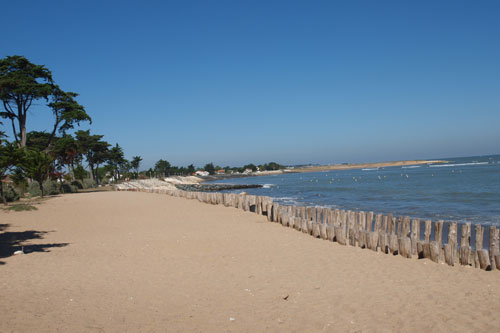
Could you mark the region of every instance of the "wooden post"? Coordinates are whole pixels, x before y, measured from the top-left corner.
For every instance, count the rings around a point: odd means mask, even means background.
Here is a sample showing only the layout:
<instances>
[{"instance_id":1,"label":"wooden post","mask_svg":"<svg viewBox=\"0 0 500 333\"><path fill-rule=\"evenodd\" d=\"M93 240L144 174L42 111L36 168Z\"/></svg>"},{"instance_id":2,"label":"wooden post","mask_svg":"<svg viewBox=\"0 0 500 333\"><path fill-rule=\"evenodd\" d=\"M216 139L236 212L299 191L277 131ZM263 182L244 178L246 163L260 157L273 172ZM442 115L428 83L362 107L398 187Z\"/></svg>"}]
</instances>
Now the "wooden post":
<instances>
[{"instance_id":1,"label":"wooden post","mask_svg":"<svg viewBox=\"0 0 500 333\"><path fill-rule=\"evenodd\" d=\"M470 247L471 229L471 223L461 224L461 239L460 244L459 261L461 265L469 265L470 263L471 245Z\"/></svg>"},{"instance_id":2,"label":"wooden post","mask_svg":"<svg viewBox=\"0 0 500 333\"><path fill-rule=\"evenodd\" d=\"M431 220L426 220L425 223L424 240L425 243L429 243L430 242L431 232L432 223Z\"/></svg>"},{"instance_id":3,"label":"wooden post","mask_svg":"<svg viewBox=\"0 0 500 333\"><path fill-rule=\"evenodd\" d=\"M475 241L476 251L479 250L483 249L484 230L484 229L480 224L476 224L475 227Z\"/></svg>"},{"instance_id":4,"label":"wooden post","mask_svg":"<svg viewBox=\"0 0 500 333\"><path fill-rule=\"evenodd\" d=\"M390 234L389 237L389 249L391 254L395 255L399 253L399 243L397 235L393 234ZM394 220L397 218L393 218Z\"/></svg>"},{"instance_id":5,"label":"wooden post","mask_svg":"<svg viewBox=\"0 0 500 333\"><path fill-rule=\"evenodd\" d=\"M327 230L328 224L324 223L323 223L321 224L320 225L320 237L325 240L328 239L328 235Z\"/></svg>"},{"instance_id":6,"label":"wooden post","mask_svg":"<svg viewBox=\"0 0 500 333\"><path fill-rule=\"evenodd\" d=\"M335 239L335 226L331 224L328 224L326 228L327 238L330 241L334 241Z\"/></svg>"},{"instance_id":7,"label":"wooden post","mask_svg":"<svg viewBox=\"0 0 500 333\"><path fill-rule=\"evenodd\" d=\"M490 226L489 234L490 238L490 245L489 249L490 249L489 253L490 259L491 269L493 270L497 268L495 260L495 256L499 254L499 233L496 227L497 226Z\"/></svg>"},{"instance_id":8,"label":"wooden post","mask_svg":"<svg viewBox=\"0 0 500 333\"><path fill-rule=\"evenodd\" d=\"M262 201L262 197L260 196L256 196L256 204L255 213L259 215L262 215L262 205L261 207Z\"/></svg>"},{"instance_id":9,"label":"wooden post","mask_svg":"<svg viewBox=\"0 0 500 333\"><path fill-rule=\"evenodd\" d=\"M444 222L443 220L440 220L435 223L435 240L441 248L442 242L443 226ZM456 228L455 230L455 236L456 234ZM456 222L455 224L455 229L456 227Z\"/></svg>"},{"instance_id":10,"label":"wooden post","mask_svg":"<svg viewBox=\"0 0 500 333\"><path fill-rule=\"evenodd\" d=\"M486 270L490 268L491 266L490 258L487 250L483 249L479 250L477 250L478 260L479 260L480 268Z\"/></svg>"},{"instance_id":11,"label":"wooden post","mask_svg":"<svg viewBox=\"0 0 500 333\"><path fill-rule=\"evenodd\" d=\"M374 217L374 213L375 212L371 211L366 214L366 230L369 232L373 231L377 231L378 233L378 230L372 230L373 219Z\"/></svg>"},{"instance_id":12,"label":"wooden post","mask_svg":"<svg viewBox=\"0 0 500 333\"><path fill-rule=\"evenodd\" d=\"M420 220L418 219L414 219L412 220L411 229L411 240L412 254L415 255L417 254L417 241L420 241Z\"/></svg>"},{"instance_id":13,"label":"wooden post","mask_svg":"<svg viewBox=\"0 0 500 333\"><path fill-rule=\"evenodd\" d=\"M401 237L409 237L410 235L410 218L409 216L405 216L402 223L402 233Z\"/></svg>"},{"instance_id":14,"label":"wooden post","mask_svg":"<svg viewBox=\"0 0 500 333\"><path fill-rule=\"evenodd\" d=\"M387 234L388 232L389 219L388 216L383 216L383 218L382 227L381 227L383 231Z\"/></svg>"},{"instance_id":15,"label":"wooden post","mask_svg":"<svg viewBox=\"0 0 500 333\"><path fill-rule=\"evenodd\" d=\"M437 242L434 241L429 244L429 251L430 259L435 262L439 264L439 260L441 247Z\"/></svg>"},{"instance_id":16,"label":"wooden post","mask_svg":"<svg viewBox=\"0 0 500 333\"><path fill-rule=\"evenodd\" d=\"M451 266L454 266L456 257L457 241L457 223L452 221L449 225L448 240L448 242L449 243L445 244L445 251L444 249L445 259L446 263Z\"/></svg>"},{"instance_id":17,"label":"wooden post","mask_svg":"<svg viewBox=\"0 0 500 333\"><path fill-rule=\"evenodd\" d=\"M357 236L358 246L362 248L366 246L366 216L365 212L362 211L358 213L358 221Z\"/></svg>"},{"instance_id":18,"label":"wooden post","mask_svg":"<svg viewBox=\"0 0 500 333\"><path fill-rule=\"evenodd\" d=\"M368 248L374 251L378 251L377 250L379 235L379 231L376 231L372 232L367 232L367 240L366 238L367 244L367 248Z\"/></svg>"},{"instance_id":19,"label":"wooden post","mask_svg":"<svg viewBox=\"0 0 500 333\"><path fill-rule=\"evenodd\" d=\"M377 214L375 220L375 224L374 231L379 232L381 230L382 226L382 214Z\"/></svg>"},{"instance_id":20,"label":"wooden post","mask_svg":"<svg viewBox=\"0 0 500 333\"><path fill-rule=\"evenodd\" d=\"M300 222L300 227L301 228L297 229L303 233L307 233L307 219L305 218L300 218L299 224Z\"/></svg>"},{"instance_id":21,"label":"wooden post","mask_svg":"<svg viewBox=\"0 0 500 333\"><path fill-rule=\"evenodd\" d=\"M313 227L312 232L312 236L315 238L319 238L321 236L320 223L316 222L313 221L312 224Z\"/></svg>"},{"instance_id":22,"label":"wooden post","mask_svg":"<svg viewBox=\"0 0 500 333\"><path fill-rule=\"evenodd\" d=\"M412 256L411 241L409 237L404 236L398 239L399 245L399 254L404 257L407 258L411 258Z\"/></svg>"}]
</instances>

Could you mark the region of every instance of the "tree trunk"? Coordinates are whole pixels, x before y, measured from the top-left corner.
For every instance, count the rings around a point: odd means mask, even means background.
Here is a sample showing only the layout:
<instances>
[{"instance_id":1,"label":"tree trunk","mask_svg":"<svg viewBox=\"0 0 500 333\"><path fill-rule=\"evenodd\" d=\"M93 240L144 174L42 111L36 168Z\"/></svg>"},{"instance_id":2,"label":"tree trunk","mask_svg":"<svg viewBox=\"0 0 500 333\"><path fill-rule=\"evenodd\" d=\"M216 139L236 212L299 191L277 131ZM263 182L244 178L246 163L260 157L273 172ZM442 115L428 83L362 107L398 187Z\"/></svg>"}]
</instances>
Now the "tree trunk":
<instances>
[{"instance_id":1,"label":"tree trunk","mask_svg":"<svg viewBox=\"0 0 500 333\"><path fill-rule=\"evenodd\" d=\"M95 180L94 169L94 167L93 163L89 163L90 173L91 179L94 180Z\"/></svg>"},{"instance_id":2,"label":"tree trunk","mask_svg":"<svg viewBox=\"0 0 500 333\"><path fill-rule=\"evenodd\" d=\"M3 185L3 183L0 179L0 188L2 203L5 205L7 205L7 201L6 201Z\"/></svg>"},{"instance_id":3,"label":"tree trunk","mask_svg":"<svg viewBox=\"0 0 500 333\"><path fill-rule=\"evenodd\" d=\"M99 184L98 174L98 170L99 164L97 164L95 170L95 178L96 186L100 185Z\"/></svg>"},{"instance_id":4,"label":"tree trunk","mask_svg":"<svg viewBox=\"0 0 500 333\"><path fill-rule=\"evenodd\" d=\"M25 117L21 117L19 120L20 134L20 146L21 148L26 146L27 139L27 135L25 121Z\"/></svg>"},{"instance_id":5,"label":"tree trunk","mask_svg":"<svg viewBox=\"0 0 500 333\"><path fill-rule=\"evenodd\" d=\"M41 196L43 199L44 195L43 184L43 180L40 179L39 181L39 185L41 193Z\"/></svg>"}]
</instances>

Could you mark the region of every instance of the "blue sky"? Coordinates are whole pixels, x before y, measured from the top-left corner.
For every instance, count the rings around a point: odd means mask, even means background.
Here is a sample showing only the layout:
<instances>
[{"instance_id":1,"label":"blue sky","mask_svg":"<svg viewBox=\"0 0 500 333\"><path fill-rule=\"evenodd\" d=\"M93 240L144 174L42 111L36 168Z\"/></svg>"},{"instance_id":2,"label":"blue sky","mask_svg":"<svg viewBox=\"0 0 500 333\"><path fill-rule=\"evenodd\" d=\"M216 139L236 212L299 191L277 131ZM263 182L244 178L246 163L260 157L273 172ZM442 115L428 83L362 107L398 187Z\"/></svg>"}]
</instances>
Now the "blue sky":
<instances>
[{"instance_id":1,"label":"blue sky","mask_svg":"<svg viewBox=\"0 0 500 333\"><path fill-rule=\"evenodd\" d=\"M162 157L175 165L203 164L237 165L275 161L286 164L359 162L463 156L500 153L500 2L496 1L21 1L3 3L0 24L0 57L18 54L51 69L55 80L63 89L80 93L78 100L93 118L91 131L113 144L118 142L124 149L128 159L137 154L143 157L143 166L148 167ZM48 129L52 119L49 111L40 105L33 108L28 121L28 130Z\"/></svg>"}]
</instances>

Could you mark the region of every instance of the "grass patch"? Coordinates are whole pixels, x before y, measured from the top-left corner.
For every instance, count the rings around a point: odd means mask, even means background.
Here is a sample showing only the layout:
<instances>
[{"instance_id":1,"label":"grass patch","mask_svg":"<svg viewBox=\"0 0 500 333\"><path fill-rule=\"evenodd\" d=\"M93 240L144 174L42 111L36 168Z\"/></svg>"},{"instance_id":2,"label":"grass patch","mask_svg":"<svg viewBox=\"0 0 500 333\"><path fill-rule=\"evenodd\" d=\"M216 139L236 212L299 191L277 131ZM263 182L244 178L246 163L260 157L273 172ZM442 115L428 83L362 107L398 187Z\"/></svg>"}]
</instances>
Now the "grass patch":
<instances>
[{"instance_id":1,"label":"grass patch","mask_svg":"<svg viewBox=\"0 0 500 333\"><path fill-rule=\"evenodd\" d=\"M34 206L27 204L15 204L17 205L12 205L7 207L6 210L9 211L17 211L15 212L24 211L31 211L38 210L38 208Z\"/></svg>"}]
</instances>

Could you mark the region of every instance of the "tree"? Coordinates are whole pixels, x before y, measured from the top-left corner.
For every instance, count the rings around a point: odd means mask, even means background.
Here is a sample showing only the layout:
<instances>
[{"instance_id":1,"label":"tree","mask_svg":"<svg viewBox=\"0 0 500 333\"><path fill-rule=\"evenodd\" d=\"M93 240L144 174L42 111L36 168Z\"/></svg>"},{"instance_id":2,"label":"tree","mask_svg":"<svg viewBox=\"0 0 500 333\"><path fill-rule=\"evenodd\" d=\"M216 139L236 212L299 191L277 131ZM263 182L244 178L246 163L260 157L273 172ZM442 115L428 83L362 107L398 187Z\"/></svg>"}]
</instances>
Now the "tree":
<instances>
[{"instance_id":1,"label":"tree","mask_svg":"<svg viewBox=\"0 0 500 333\"><path fill-rule=\"evenodd\" d=\"M23 167L27 175L31 178L37 181L39 184L42 198L44 195L43 182L48 178L49 174L53 167L53 159L50 155L43 151L28 149L25 153L25 160L23 164Z\"/></svg>"},{"instance_id":2,"label":"tree","mask_svg":"<svg viewBox=\"0 0 500 333\"><path fill-rule=\"evenodd\" d=\"M78 164L73 170L74 175L75 179L79 179L83 183L84 178L88 178L87 177L89 174L82 165Z\"/></svg>"},{"instance_id":3,"label":"tree","mask_svg":"<svg viewBox=\"0 0 500 333\"><path fill-rule=\"evenodd\" d=\"M126 161L124 157L123 149L117 144L109 150L108 158L107 163L108 161L108 164L112 170L115 178L117 181L120 177L120 170Z\"/></svg>"},{"instance_id":4,"label":"tree","mask_svg":"<svg viewBox=\"0 0 500 333\"><path fill-rule=\"evenodd\" d=\"M251 164L248 164L244 166L243 165L243 169L251 169L254 173L257 169L257 168L254 164L250 163Z\"/></svg>"},{"instance_id":5,"label":"tree","mask_svg":"<svg viewBox=\"0 0 500 333\"><path fill-rule=\"evenodd\" d=\"M187 168L187 172L190 176L191 175L196 171L194 166L195 165L191 164L190 165L189 164Z\"/></svg>"},{"instance_id":6,"label":"tree","mask_svg":"<svg viewBox=\"0 0 500 333\"><path fill-rule=\"evenodd\" d=\"M73 92L65 92L59 86L55 84L52 78L52 73L42 65L33 64L29 60L22 56L15 55L0 59L0 99L3 103L4 112L0 112L0 117L10 119L12 127L14 138L20 147L26 147L27 135L26 124L28 111L36 100L44 99L48 103L47 105L53 112L55 118L53 128L49 136L48 145L43 148L47 151L55 136L57 131L63 133L84 121L92 122L90 117L85 110L75 99L79 95Z\"/></svg>"},{"instance_id":7,"label":"tree","mask_svg":"<svg viewBox=\"0 0 500 333\"><path fill-rule=\"evenodd\" d=\"M45 132L46 131L31 131L27 133L26 147L30 149L42 151L43 150L48 146L50 138L50 134Z\"/></svg>"},{"instance_id":8,"label":"tree","mask_svg":"<svg viewBox=\"0 0 500 333\"><path fill-rule=\"evenodd\" d=\"M90 130L84 131L80 130L75 133L77 141L77 145L80 152L85 156L90 169L91 178L96 181L96 184L98 184L98 180L95 173L95 168L109 159L110 152L108 150L109 145L106 141L101 141L103 135L90 135Z\"/></svg>"},{"instance_id":9,"label":"tree","mask_svg":"<svg viewBox=\"0 0 500 333\"><path fill-rule=\"evenodd\" d=\"M47 105L52 109L55 119L52 131L49 138L48 144L46 148L49 148L53 141L57 131L58 131L64 135L68 129L73 129L75 124L79 125L83 121L89 121L91 124L91 118L86 112L83 106L82 106L73 99L79 95L72 92L64 92L55 84L52 96L52 101Z\"/></svg>"},{"instance_id":10,"label":"tree","mask_svg":"<svg viewBox=\"0 0 500 333\"><path fill-rule=\"evenodd\" d=\"M143 159L139 156L134 156L132 159L131 163L130 163L132 168L135 170L136 174L136 178L138 178L140 163L142 160Z\"/></svg>"},{"instance_id":11,"label":"tree","mask_svg":"<svg viewBox=\"0 0 500 333\"><path fill-rule=\"evenodd\" d=\"M19 149L16 144L5 142L4 144L0 138L0 192L2 201L4 205L7 205L3 185L3 180L7 177L7 173L12 170L15 166L21 164L24 156L22 150Z\"/></svg>"},{"instance_id":12,"label":"tree","mask_svg":"<svg viewBox=\"0 0 500 333\"><path fill-rule=\"evenodd\" d=\"M204 170L208 172L209 172L210 176L211 175L215 174L215 168L213 164L214 163L209 163L205 165Z\"/></svg>"},{"instance_id":13,"label":"tree","mask_svg":"<svg viewBox=\"0 0 500 333\"><path fill-rule=\"evenodd\" d=\"M56 139L53 146L51 150L53 157L57 160L59 165L63 167L68 167L69 171L74 173L74 168L79 156L78 146L76 140L71 135L65 134L61 137Z\"/></svg>"},{"instance_id":14,"label":"tree","mask_svg":"<svg viewBox=\"0 0 500 333\"><path fill-rule=\"evenodd\" d=\"M160 174L164 177L168 174L170 167L171 169L171 165L168 161L160 159L161 160L157 161L154 168L155 172Z\"/></svg>"},{"instance_id":15,"label":"tree","mask_svg":"<svg viewBox=\"0 0 500 333\"><path fill-rule=\"evenodd\" d=\"M0 112L0 116L11 121L14 138L20 147L26 146L26 123L27 113L34 101L42 99L48 100L53 91L53 84L52 75L50 71L42 65L36 65L31 63L24 57L16 55L14 56L9 56L4 59L0 59L0 100L3 102L4 112Z\"/></svg>"}]
</instances>

